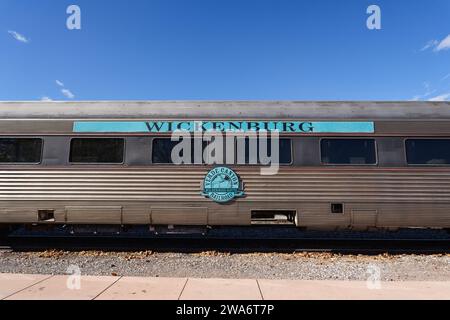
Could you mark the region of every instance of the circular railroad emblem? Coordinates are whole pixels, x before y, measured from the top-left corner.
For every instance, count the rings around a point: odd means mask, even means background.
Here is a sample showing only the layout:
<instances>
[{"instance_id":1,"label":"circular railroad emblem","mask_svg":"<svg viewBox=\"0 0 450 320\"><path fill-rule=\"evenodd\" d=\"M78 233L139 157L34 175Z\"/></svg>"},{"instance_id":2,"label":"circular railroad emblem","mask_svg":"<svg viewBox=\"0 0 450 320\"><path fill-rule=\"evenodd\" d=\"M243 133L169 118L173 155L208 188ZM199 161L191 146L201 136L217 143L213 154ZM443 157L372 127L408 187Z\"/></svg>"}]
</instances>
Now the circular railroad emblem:
<instances>
[{"instance_id":1,"label":"circular railroad emblem","mask_svg":"<svg viewBox=\"0 0 450 320\"><path fill-rule=\"evenodd\" d=\"M216 202L221 203L225 203L230 201L237 197L240 197L244 195L244 193L241 189L241 183L239 178L235 172L229 168L225 167L217 167L208 172L204 179L202 195L206 196Z\"/></svg>"}]
</instances>

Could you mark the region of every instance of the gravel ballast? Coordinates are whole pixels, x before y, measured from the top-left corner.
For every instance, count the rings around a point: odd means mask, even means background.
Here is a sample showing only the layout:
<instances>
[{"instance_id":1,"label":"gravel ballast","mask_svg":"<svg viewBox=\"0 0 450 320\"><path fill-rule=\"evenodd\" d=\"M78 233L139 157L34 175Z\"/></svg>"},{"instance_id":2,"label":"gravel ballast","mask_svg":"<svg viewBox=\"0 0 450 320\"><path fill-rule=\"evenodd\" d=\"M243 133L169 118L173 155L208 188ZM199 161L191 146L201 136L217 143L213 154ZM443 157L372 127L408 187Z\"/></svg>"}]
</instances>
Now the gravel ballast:
<instances>
[{"instance_id":1,"label":"gravel ballast","mask_svg":"<svg viewBox=\"0 0 450 320\"><path fill-rule=\"evenodd\" d=\"M450 281L450 254L430 255L379 255L375 256L357 255L345 255L326 253L264 253L234 254L214 252L190 253L160 253L148 251L140 252L112 252L90 251L76 252L54 251L32 252L20 252L0 251L0 273L51 274L66 274L76 266L83 275L169 277L222 278L296 279L303 280L365 280L372 275L379 273L381 281Z\"/></svg>"}]
</instances>

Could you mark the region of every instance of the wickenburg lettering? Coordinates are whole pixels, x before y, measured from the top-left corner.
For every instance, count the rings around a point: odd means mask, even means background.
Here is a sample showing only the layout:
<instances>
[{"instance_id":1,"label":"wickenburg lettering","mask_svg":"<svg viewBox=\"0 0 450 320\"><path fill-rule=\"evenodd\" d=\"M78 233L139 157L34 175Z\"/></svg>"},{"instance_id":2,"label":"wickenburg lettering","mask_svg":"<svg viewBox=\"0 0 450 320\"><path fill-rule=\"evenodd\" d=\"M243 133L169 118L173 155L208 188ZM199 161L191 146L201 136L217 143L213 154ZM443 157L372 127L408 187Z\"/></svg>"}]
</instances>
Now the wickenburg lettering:
<instances>
[{"instance_id":1,"label":"wickenburg lettering","mask_svg":"<svg viewBox=\"0 0 450 320\"><path fill-rule=\"evenodd\" d=\"M171 133L175 131L200 132L214 131L221 132L259 132L264 131L284 133L310 134L319 133L374 133L374 122L321 122L299 121L202 121L198 121L116 121L112 122L108 121L82 121L74 123L74 132L89 133L101 132L120 133Z\"/></svg>"}]
</instances>

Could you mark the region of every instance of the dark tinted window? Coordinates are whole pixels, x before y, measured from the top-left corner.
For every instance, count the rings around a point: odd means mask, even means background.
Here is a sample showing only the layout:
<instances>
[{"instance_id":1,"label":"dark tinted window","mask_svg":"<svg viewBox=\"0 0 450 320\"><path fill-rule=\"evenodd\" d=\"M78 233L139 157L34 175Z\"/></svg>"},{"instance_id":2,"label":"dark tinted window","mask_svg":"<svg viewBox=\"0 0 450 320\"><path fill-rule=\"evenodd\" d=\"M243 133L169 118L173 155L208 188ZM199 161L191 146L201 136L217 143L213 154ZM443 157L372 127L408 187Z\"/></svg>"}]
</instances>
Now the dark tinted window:
<instances>
[{"instance_id":1,"label":"dark tinted window","mask_svg":"<svg viewBox=\"0 0 450 320\"><path fill-rule=\"evenodd\" d=\"M182 141L173 141L169 138L159 138L153 140L152 157L152 162L159 164L173 164L172 157L171 158L173 148ZM191 141L191 148L190 163L194 165L194 138ZM201 158L203 164L203 152L208 143L202 140L202 151ZM183 151L180 152L180 157L184 157Z\"/></svg>"},{"instance_id":2,"label":"dark tinted window","mask_svg":"<svg viewBox=\"0 0 450 320\"><path fill-rule=\"evenodd\" d=\"M124 155L124 140L115 138L95 138L91 139L81 138L77 138L71 140L70 162L77 163L122 163Z\"/></svg>"},{"instance_id":3,"label":"dark tinted window","mask_svg":"<svg viewBox=\"0 0 450 320\"><path fill-rule=\"evenodd\" d=\"M326 164L352 164L357 165L372 164L376 164L376 160L375 141L372 139L323 139L321 142L321 150L322 162Z\"/></svg>"},{"instance_id":4,"label":"dark tinted window","mask_svg":"<svg viewBox=\"0 0 450 320\"><path fill-rule=\"evenodd\" d=\"M171 141L171 139L155 139L153 140L152 161L154 163L158 163L162 164L166 163L168 164L173 163L172 160L171 156L172 150L175 146L175 145L179 143L178 141Z\"/></svg>"},{"instance_id":5,"label":"dark tinted window","mask_svg":"<svg viewBox=\"0 0 450 320\"><path fill-rule=\"evenodd\" d=\"M0 163L41 163L42 145L42 140L33 138L2 138L0 141Z\"/></svg>"},{"instance_id":6,"label":"dark tinted window","mask_svg":"<svg viewBox=\"0 0 450 320\"><path fill-rule=\"evenodd\" d=\"M446 165L450 164L450 140L446 139L408 139L406 142L406 148L407 160L408 164L417 164L440 165Z\"/></svg>"},{"instance_id":7,"label":"dark tinted window","mask_svg":"<svg viewBox=\"0 0 450 320\"><path fill-rule=\"evenodd\" d=\"M292 161L292 147L291 139L279 139L279 164L290 164ZM249 138L245 138L245 163L248 164L250 163L249 154L250 156L250 146L251 142ZM255 144L256 142L256 151L257 163L260 164L261 160L259 156L260 148L260 140L251 138ZM267 139L266 144L267 142L267 156L270 157L272 156L272 144L271 139ZM239 143L237 143L237 149L238 147L237 154L239 155L240 150L239 149Z\"/></svg>"}]
</instances>

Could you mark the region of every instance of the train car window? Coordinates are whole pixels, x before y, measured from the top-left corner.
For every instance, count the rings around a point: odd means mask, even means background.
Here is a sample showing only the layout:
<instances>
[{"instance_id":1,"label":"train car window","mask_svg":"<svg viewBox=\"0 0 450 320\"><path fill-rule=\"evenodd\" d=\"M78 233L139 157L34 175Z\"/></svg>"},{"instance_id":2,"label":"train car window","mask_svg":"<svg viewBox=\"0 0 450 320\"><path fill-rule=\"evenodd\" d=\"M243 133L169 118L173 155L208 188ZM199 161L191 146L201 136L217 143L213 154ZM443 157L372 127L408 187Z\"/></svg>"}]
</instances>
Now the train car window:
<instances>
[{"instance_id":1,"label":"train car window","mask_svg":"<svg viewBox=\"0 0 450 320\"><path fill-rule=\"evenodd\" d=\"M282 138L284 139L279 139L279 164L283 164L287 165L292 163L292 143L291 139L286 139ZM250 150L250 142L249 138L245 138L245 164L249 164L250 160L249 158ZM267 139L267 156L270 157L272 156L272 150L271 143L272 145L271 139ZM258 159L256 160L259 165L261 162L259 158L260 146L260 141L256 140L256 150ZM240 150L237 150L238 155ZM239 144L237 144L237 145L239 149Z\"/></svg>"},{"instance_id":2,"label":"train car window","mask_svg":"<svg viewBox=\"0 0 450 320\"><path fill-rule=\"evenodd\" d=\"M376 154L375 141L372 139L323 139L321 142L321 155L322 163L326 164L349 165L371 165L376 164Z\"/></svg>"},{"instance_id":3,"label":"train car window","mask_svg":"<svg viewBox=\"0 0 450 320\"><path fill-rule=\"evenodd\" d=\"M152 163L159 164L173 164L172 157L172 149L181 141L173 141L169 138L157 138L153 140L152 157ZM194 139L192 139L191 144L191 154L190 158L191 164L194 164ZM202 163L204 163L203 156L203 152L209 142L202 141ZM180 156L183 157L183 153L181 152Z\"/></svg>"},{"instance_id":4,"label":"train car window","mask_svg":"<svg viewBox=\"0 0 450 320\"><path fill-rule=\"evenodd\" d=\"M124 139L116 138L75 138L71 140L70 161L72 163L101 163L114 164L123 163L124 159Z\"/></svg>"},{"instance_id":5,"label":"train car window","mask_svg":"<svg viewBox=\"0 0 450 320\"><path fill-rule=\"evenodd\" d=\"M407 162L408 164L425 165L450 165L450 139L406 139L406 150Z\"/></svg>"},{"instance_id":6,"label":"train car window","mask_svg":"<svg viewBox=\"0 0 450 320\"><path fill-rule=\"evenodd\" d=\"M42 139L32 138L0 138L0 163L4 164L7 163L27 163L36 164L41 162L42 150Z\"/></svg>"},{"instance_id":7,"label":"train car window","mask_svg":"<svg viewBox=\"0 0 450 320\"><path fill-rule=\"evenodd\" d=\"M173 164L171 155L172 151L172 150L178 142L179 141L171 141L171 139L154 139L153 141L152 156L152 161L153 163L164 164Z\"/></svg>"}]
</instances>

